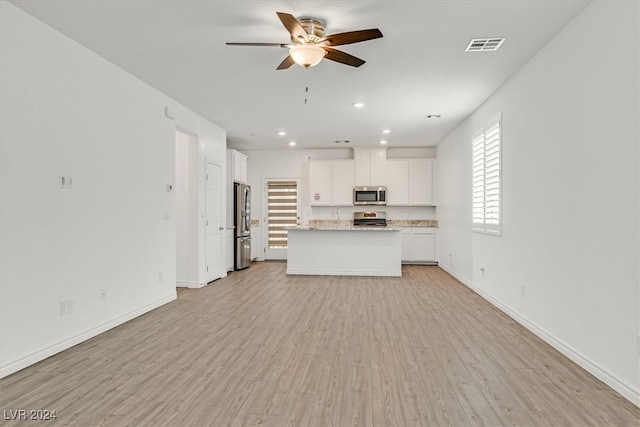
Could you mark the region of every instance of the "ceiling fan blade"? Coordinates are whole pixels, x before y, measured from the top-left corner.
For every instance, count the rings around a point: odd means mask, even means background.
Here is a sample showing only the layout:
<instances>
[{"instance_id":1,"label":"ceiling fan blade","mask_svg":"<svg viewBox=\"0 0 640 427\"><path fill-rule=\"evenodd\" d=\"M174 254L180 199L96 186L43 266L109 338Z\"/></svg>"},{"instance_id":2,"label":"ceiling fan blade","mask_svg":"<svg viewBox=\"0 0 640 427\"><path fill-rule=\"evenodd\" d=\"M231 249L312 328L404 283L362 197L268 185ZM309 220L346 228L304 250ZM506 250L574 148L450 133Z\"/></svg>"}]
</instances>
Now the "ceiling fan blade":
<instances>
[{"instance_id":1,"label":"ceiling fan blade","mask_svg":"<svg viewBox=\"0 0 640 427\"><path fill-rule=\"evenodd\" d=\"M325 58L334 61L355 67L358 67L364 64L366 61L341 51L328 47L323 47L326 52Z\"/></svg>"},{"instance_id":2,"label":"ceiling fan blade","mask_svg":"<svg viewBox=\"0 0 640 427\"><path fill-rule=\"evenodd\" d=\"M327 42L331 46L336 46L360 42L364 41L383 37L383 36L379 29L366 29L368 30L363 30L340 33L325 36L318 41L318 43Z\"/></svg>"},{"instance_id":3,"label":"ceiling fan blade","mask_svg":"<svg viewBox=\"0 0 640 427\"><path fill-rule=\"evenodd\" d=\"M261 46L259 47L267 46L271 46L285 48L291 47L291 45L284 44L278 43L245 43L227 42L226 45L233 46Z\"/></svg>"},{"instance_id":4,"label":"ceiling fan blade","mask_svg":"<svg viewBox=\"0 0 640 427\"><path fill-rule=\"evenodd\" d=\"M290 55L288 56L287 56L277 68L277 70L282 70L287 69L290 67L295 63L292 57Z\"/></svg>"},{"instance_id":5,"label":"ceiling fan blade","mask_svg":"<svg viewBox=\"0 0 640 427\"><path fill-rule=\"evenodd\" d=\"M286 13L281 12L277 12L278 16L287 30L288 30L292 37L294 39L306 42L310 41L308 35L304 29L293 15Z\"/></svg>"}]
</instances>

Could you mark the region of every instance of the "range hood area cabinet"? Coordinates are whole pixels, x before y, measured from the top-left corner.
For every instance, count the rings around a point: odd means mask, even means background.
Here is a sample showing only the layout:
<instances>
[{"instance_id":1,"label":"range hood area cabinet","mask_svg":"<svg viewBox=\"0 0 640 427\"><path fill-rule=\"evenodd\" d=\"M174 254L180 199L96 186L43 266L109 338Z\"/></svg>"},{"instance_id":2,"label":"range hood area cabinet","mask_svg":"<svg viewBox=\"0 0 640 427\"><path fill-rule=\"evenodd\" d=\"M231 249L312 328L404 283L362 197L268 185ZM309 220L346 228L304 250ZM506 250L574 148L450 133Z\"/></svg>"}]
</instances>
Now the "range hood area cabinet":
<instances>
[{"instance_id":1,"label":"range hood area cabinet","mask_svg":"<svg viewBox=\"0 0 640 427\"><path fill-rule=\"evenodd\" d=\"M433 186L434 172L434 159L389 159L386 163L386 172L387 202L388 206L434 206Z\"/></svg>"},{"instance_id":2,"label":"range hood area cabinet","mask_svg":"<svg viewBox=\"0 0 640 427\"><path fill-rule=\"evenodd\" d=\"M354 168L354 160L347 159L343 160L309 160L309 184L310 206L353 206Z\"/></svg>"},{"instance_id":3,"label":"range hood area cabinet","mask_svg":"<svg viewBox=\"0 0 640 427\"><path fill-rule=\"evenodd\" d=\"M387 179L386 165L387 165L387 149L375 149L353 148L354 152L355 172L355 186L385 186Z\"/></svg>"}]
</instances>

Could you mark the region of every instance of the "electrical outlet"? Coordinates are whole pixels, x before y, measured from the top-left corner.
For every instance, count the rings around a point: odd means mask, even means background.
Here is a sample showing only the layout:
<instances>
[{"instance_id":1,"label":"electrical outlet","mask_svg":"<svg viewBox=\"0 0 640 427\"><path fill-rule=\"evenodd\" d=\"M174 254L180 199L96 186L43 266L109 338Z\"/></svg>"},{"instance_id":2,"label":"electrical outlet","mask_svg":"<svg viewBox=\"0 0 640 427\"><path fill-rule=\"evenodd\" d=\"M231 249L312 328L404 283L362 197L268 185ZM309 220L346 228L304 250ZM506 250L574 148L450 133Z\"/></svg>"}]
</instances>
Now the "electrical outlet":
<instances>
[{"instance_id":1,"label":"electrical outlet","mask_svg":"<svg viewBox=\"0 0 640 427\"><path fill-rule=\"evenodd\" d=\"M523 284L521 286L521 296L524 297L525 297L526 293L526 286L527 285Z\"/></svg>"},{"instance_id":2,"label":"electrical outlet","mask_svg":"<svg viewBox=\"0 0 640 427\"><path fill-rule=\"evenodd\" d=\"M159 282L162 282L163 280L163 273L161 272L159 272L158 278Z\"/></svg>"},{"instance_id":3,"label":"electrical outlet","mask_svg":"<svg viewBox=\"0 0 640 427\"><path fill-rule=\"evenodd\" d=\"M100 301L105 301L107 297L107 293L106 289L100 289Z\"/></svg>"},{"instance_id":4,"label":"electrical outlet","mask_svg":"<svg viewBox=\"0 0 640 427\"><path fill-rule=\"evenodd\" d=\"M75 304L74 299L68 299L67 302L67 312L69 313L73 313L75 309Z\"/></svg>"},{"instance_id":5,"label":"electrical outlet","mask_svg":"<svg viewBox=\"0 0 640 427\"><path fill-rule=\"evenodd\" d=\"M60 315L66 315L68 311L68 301L66 300L61 300L59 303L59 309Z\"/></svg>"}]
</instances>

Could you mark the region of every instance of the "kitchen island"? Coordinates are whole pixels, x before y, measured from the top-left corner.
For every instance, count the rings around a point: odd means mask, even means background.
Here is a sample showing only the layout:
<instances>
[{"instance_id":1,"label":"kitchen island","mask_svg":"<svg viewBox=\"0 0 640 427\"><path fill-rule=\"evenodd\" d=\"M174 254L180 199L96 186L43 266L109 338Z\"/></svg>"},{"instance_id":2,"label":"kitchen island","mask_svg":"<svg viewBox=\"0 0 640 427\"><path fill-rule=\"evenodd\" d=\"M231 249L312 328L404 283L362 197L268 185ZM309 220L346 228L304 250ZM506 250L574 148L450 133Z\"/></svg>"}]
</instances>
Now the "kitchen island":
<instances>
[{"instance_id":1,"label":"kitchen island","mask_svg":"<svg viewBox=\"0 0 640 427\"><path fill-rule=\"evenodd\" d=\"M287 274L312 275L385 276L401 276L401 234L399 228L381 227L305 227L299 226L288 229Z\"/></svg>"}]
</instances>

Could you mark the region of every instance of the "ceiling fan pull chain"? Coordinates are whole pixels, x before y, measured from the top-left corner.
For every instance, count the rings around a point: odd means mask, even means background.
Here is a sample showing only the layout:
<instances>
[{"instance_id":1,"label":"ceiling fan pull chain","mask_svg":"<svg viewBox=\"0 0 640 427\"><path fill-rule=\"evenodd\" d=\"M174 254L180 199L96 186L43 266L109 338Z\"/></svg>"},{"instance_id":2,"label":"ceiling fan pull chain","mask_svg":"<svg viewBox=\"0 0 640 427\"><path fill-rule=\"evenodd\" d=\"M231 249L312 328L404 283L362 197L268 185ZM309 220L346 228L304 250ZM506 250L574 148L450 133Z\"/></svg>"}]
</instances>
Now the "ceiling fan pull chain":
<instances>
[{"instance_id":1,"label":"ceiling fan pull chain","mask_svg":"<svg viewBox=\"0 0 640 427\"><path fill-rule=\"evenodd\" d=\"M305 98L304 100L305 106L308 102L308 94L309 90L308 83L308 68L305 68Z\"/></svg>"}]
</instances>

